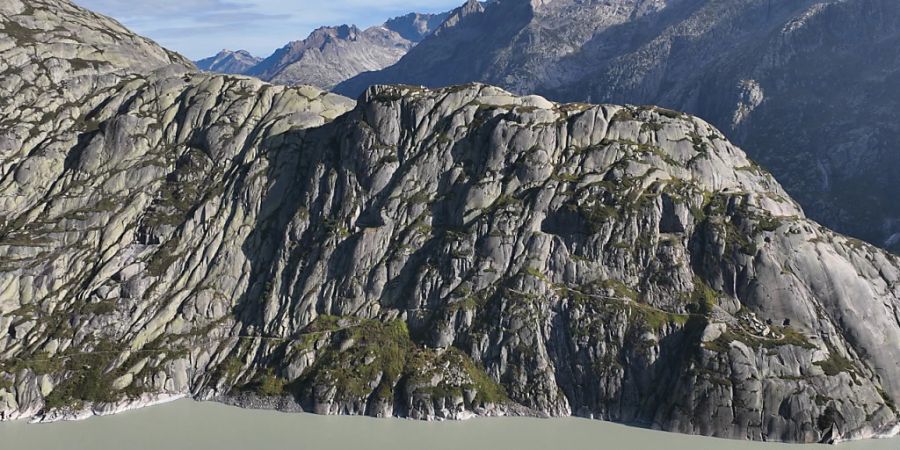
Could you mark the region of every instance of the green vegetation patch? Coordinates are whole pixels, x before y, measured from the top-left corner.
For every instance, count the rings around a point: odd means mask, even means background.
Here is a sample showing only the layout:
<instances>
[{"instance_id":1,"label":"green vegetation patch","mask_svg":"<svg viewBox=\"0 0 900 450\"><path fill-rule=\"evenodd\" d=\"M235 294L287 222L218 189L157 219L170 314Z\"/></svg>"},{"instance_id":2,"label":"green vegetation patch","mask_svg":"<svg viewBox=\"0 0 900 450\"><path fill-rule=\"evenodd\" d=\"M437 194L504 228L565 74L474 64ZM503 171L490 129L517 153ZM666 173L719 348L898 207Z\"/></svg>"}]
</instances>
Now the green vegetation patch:
<instances>
[{"instance_id":1,"label":"green vegetation patch","mask_svg":"<svg viewBox=\"0 0 900 450\"><path fill-rule=\"evenodd\" d=\"M852 362L848 359L840 355L833 349L831 349L829 358L823 361L815 362L814 364L822 368L826 375L831 376L835 376L843 372L851 373L855 373L855 368Z\"/></svg>"},{"instance_id":2,"label":"green vegetation patch","mask_svg":"<svg viewBox=\"0 0 900 450\"><path fill-rule=\"evenodd\" d=\"M663 124L656 122L645 122L641 127L641 132L656 132L660 131L664 128Z\"/></svg>"},{"instance_id":3,"label":"green vegetation patch","mask_svg":"<svg viewBox=\"0 0 900 450\"><path fill-rule=\"evenodd\" d=\"M505 401L505 392L465 354L454 348L439 350L422 348L413 341L404 320L387 321L326 317L322 320L317 320L305 333L324 329L330 334L329 345L322 349L313 367L300 378L284 385L263 375L255 386L260 390L268 383L270 393L288 391L302 397L313 395L324 386L332 386L336 389L335 400L357 402L374 398L386 401L393 401L395 389L404 379L407 386L423 386L421 392L436 397L455 397L465 391L475 390L475 402L490 403ZM430 386L422 375L434 370L461 371L466 377L448 377L436 386ZM474 305L482 301L476 294L457 303L462 306L470 302Z\"/></svg>"},{"instance_id":4,"label":"green vegetation patch","mask_svg":"<svg viewBox=\"0 0 900 450\"><path fill-rule=\"evenodd\" d=\"M375 390L380 397L390 398L393 387L405 368L407 355L414 347L405 323L400 320L386 323L375 320L367 320L335 332L335 341L317 360L314 368L297 384L309 389L313 386L334 386L337 390L337 398L349 400L367 397L373 390L371 384L374 380L381 380Z\"/></svg>"},{"instance_id":5,"label":"green vegetation patch","mask_svg":"<svg viewBox=\"0 0 900 450\"><path fill-rule=\"evenodd\" d=\"M485 290L475 292L468 291L464 295L460 295L459 298L447 304L447 310L450 316L461 310L471 311L480 309L484 307L488 301L489 293Z\"/></svg>"},{"instance_id":6,"label":"green vegetation patch","mask_svg":"<svg viewBox=\"0 0 900 450\"><path fill-rule=\"evenodd\" d=\"M784 346L792 346L807 349L815 349L817 347L809 341L807 337L795 330L788 328L778 328L774 330L777 334L781 334L782 338L770 338L754 335L741 329L730 329L724 333L716 340L703 345L707 349L721 353L727 352L731 343L736 341L741 342L753 349L772 349Z\"/></svg>"},{"instance_id":7,"label":"green vegetation patch","mask_svg":"<svg viewBox=\"0 0 900 450\"><path fill-rule=\"evenodd\" d=\"M612 119L613 122L620 121L631 121L636 120L634 113L630 109L626 108L622 108L615 113Z\"/></svg>"},{"instance_id":8,"label":"green vegetation patch","mask_svg":"<svg viewBox=\"0 0 900 450\"><path fill-rule=\"evenodd\" d=\"M15 374L23 370L30 370L37 375L52 374L60 372L65 366L65 360L59 356L54 355L44 352L40 352L34 354L16 358L15 360L6 362L0 365L0 370L8 373Z\"/></svg>"},{"instance_id":9,"label":"green vegetation patch","mask_svg":"<svg viewBox=\"0 0 900 450\"><path fill-rule=\"evenodd\" d=\"M164 275L166 272L180 257L176 252L177 244L176 240L172 239L163 244L150 258L147 265L147 271L151 276L158 277Z\"/></svg>"},{"instance_id":10,"label":"green vegetation patch","mask_svg":"<svg viewBox=\"0 0 900 450\"><path fill-rule=\"evenodd\" d=\"M116 311L117 306L115 300L104 300L99 302L89 303L85 304L82 309L82 313L94 316L100 316L107 315L111 314Z\"/></svg>"},{"instance_id":11,"label":"green vegetation patch","mask_svg":"<svg viewBox=\"0 0 900 450\"><path fill-rule=\"evenodd\" d=\"M616 316L624 313L628 318L628 322L646 331L659 331L671 324L683 327L690 319L691 315L674 313L660 309L639 301L639 293L618 280L604 280L578 289L572 289L560 286L556 288L560 295L570 299L580 306L588 308L593 313L586 315L590 319L579 324L573 324L573 332L578 336L587 336L599 333L599 329L596 325L609 322ZM595 295L588 292L596 292L598 288L602 289L603 295ZM609 290L613 290L613 297L606 296Z\"/></svg>"},{"instance_id":12,"label":"green vegetation patch","mask_svg":"<svg viewBox=\"0 0 900 450\"><path fill-rule=\"evenodd\" d=\"M544 282L549 282L548 278L538 269L533 267L527 267L524 272L529 276L540 280Z\"/></svg>"},{"instance_id":13,"label":"green vegetation patch","mask_svg":"<svg viewBox=\"0 0 900 450\"><path fill-rule=\"evenodd\" d=\"M73 406L78 407L84 402L99 403L109 403L117 401L122 397L122 393L113 390L112 385L115 379L122 375L119 371L109 371L110 366L122 352L110 341L101 341L89 352L80 353L73 351L63 353L54 364L54 370L57 363L63 366L58 368L66 373L65 379L59 383L45 399L46 408L50 410Z\"/></svg>"},{"instance_id":14,"label":"green vegetation patch","mask_svg":"<svg viewBox=\"0 0 900 450\"><path fill-rule=\"evenodd\" d=\"M207 155L198 149L191 149L178 160L175 171L169 175L159 191L145 219L146 226L153 227L164 225L176 226L183 223L209 192L214 191L221 188L221 182L214 179L215 175L214 165Z\"/></svg>"},{"instance_id":15,"label":"green vegetation patch","mask_svg":"<svg viewBox=\"0 0 900 450\"><path fill-rule=\"evenodd\" d=\"M278 397L286 395L288 392L286 388L288 382L283 378L278 376L272 368L268 368L263 373L256 376L252 382L242 387L241 390L251 391L263 397Z\"/></svg>"},{"instance_id":16,"label":"green vegetation patch","mask_svg":"<svg viewBox=\"0 0 900 450\"><path fill-rule=\"evenodd\" d=\"M433 398L453 398L464 397L464 393L468 391L475 392L475 398L466 406L471 407L492 404L500 404L508 402L508 395L505 389L497 383L460 350L455 348L451 348L441 352L425 350L417 351L411 359L409 377L406 384L416 386L415 393L428 395ZM436 378L442 379L435 385L431 385L432 380ZM453 371L459 371L461 376L451 376Z\"/></svg>"},{"instance_id":17,"label":"green vegetation patch","mask_svg":"<svg viewBox=\"0 0 900 450\"><path fill-rule=\"evenodd\" d=\"M688 310L692 313L708 317L712 312L714 308L718 303L719 293L711 287L702 279L698 277L694 277L693 283L695 288L688 298Z\"/></svg>"},{"instance_id":18,"label":"green vegetation patch","mask_svg":"<svg viewBox=\"0 0 900 450\"><path fill-rule=\"evenodd\" d=\"M757 222L757 228L762 231L769 232L773 232L780 228L783 222L778 218L770 214L765 214L759 218Z\"/></svg>"}]
</instances>

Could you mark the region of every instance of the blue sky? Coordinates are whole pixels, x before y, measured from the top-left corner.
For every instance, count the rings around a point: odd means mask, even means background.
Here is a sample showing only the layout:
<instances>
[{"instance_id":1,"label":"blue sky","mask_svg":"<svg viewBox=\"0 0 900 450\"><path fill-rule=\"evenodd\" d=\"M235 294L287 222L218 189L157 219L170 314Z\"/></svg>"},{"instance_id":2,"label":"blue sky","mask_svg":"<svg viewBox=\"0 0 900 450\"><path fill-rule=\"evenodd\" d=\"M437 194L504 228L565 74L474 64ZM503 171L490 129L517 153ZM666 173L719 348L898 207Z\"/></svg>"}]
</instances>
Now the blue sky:
<instances>
[{"instance_id":1,"label":"blue sky","mask_svg":"<svg viewBox=\"0 0 900 450\"><path fill-rule=\"evenodd\" d=\"M315 28L325 25L354 24L364 27L380 24L389 18L411 12L442 12L463 4L465 0L73 0L79 5L115 18L137 33L152 38L162 45L196 60L216 53L223 48L234 50L245 49L258 56L265 57L291 40L303 39Z\"/></svg>"}]
</instances>

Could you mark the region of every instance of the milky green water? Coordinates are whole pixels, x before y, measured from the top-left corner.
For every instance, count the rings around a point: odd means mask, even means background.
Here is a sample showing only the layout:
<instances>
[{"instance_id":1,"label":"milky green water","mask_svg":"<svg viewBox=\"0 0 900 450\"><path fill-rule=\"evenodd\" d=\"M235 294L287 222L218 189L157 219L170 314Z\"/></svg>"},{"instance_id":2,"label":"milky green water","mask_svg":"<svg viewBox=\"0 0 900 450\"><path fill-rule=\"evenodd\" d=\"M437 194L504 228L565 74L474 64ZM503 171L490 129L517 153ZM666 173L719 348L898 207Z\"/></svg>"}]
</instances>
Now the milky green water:
<instances>
[{"instance_id":1,"label":"milky green water","mask_svg":"<svg viewBox=\"0 0 900 450\"><path fill-rule=\"evenodd\" d=\"M207 450L272 450L279 449L326 450L332 449L349 450L478 450L558 450L606 450L638 449L669 450L830 450L825 446L802 446L743 442L670 434L581 419L539 419L517 418L477 419L462 422L429 423L395 419L376 419L353 417L333 417L244 410L217 404L183 400L169 404L87 421L34 425L19 422L0 425L0 449L5 450ZM900 450L900 439L848 443L835 448L841 450Z\"/></svg>"}]
</instances>

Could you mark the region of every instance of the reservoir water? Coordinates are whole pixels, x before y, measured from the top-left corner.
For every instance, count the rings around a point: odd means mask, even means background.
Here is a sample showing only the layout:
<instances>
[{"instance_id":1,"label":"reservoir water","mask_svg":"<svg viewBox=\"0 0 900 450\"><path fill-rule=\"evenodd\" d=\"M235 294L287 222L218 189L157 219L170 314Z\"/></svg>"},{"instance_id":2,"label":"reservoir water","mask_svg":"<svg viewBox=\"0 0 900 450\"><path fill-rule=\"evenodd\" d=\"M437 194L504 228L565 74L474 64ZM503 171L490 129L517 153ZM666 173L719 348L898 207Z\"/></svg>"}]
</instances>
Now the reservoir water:
<instances>
[{"instance_id":1,"label":"reservoir water","mask_svg":"<svg viewBox=\"0 0 900 450\"><path fill-rule=\"evenodd\" d=\"M406 420L351 417L334 417L245 410L218 404L182 400L168 404L85 421L35 425L19 422L0 424L0 449L7 450L274 450L288 449L309 450L458 450L539 450L604 450L641 449L664 450L802 450L835 448L841 450L900 450L900 439L875 440L843 444L837 447L741 442L665 433L582 419L485 418L459 422L430 423Z\"/></svg>"}]
</instances>

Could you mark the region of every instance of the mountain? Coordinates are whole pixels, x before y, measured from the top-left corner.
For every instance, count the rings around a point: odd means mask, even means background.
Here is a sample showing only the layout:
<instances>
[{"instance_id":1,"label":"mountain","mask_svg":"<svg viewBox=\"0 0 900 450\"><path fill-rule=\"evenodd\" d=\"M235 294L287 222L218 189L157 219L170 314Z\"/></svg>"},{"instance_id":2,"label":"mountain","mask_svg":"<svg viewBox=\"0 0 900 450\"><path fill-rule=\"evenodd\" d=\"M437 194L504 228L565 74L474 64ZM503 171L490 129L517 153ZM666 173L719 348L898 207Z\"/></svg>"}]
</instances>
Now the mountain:
<instances>
[{"instance_id":1,"label":"mountain","mask_svg":"<svg viewBox=\"0 0 900 450\"><path fill-rule=\"evenodd\" d=\"M731 0L715 2L692 0L617 0L604 2L503 0L485 5L469 2L466 18L425 40L395 65L380 71L361 75L336 87L336 92L356 96L371 84L398 83L437 86L475 81L491 83L521 94L534 92L559 101L574 101L655 104L695 114L710 121L774 173L813 218L846 233L900 252L900 187L893 181L900 166L900 154L894 150L900 130L892 115L900 106L896 88L900 74L900 4L887 0L805 0L792 2Z\"/></svg>"},{"instance_id":2,"label":"mountain","mask_svg":"<svg viewBox=\"0 0 900 450\"><path fill-rule=\"evenodd\" d=\"M0 70L16 76L4 78L0 120L2 216L0 231L0 390L0 419L55 419L100 414L176 396L311 412L434 419L503 414L593 417L666 430L741 439L818 442L896 433L900 395L900 259L863 242L841 236L810 220L772 177L704 120L658 107L562 104L477 83L433 90L406 86L374 86L355 101L309 87L273 86L248 77L200 73L187 61L63 0L9 0L0 7Z\"/></svg>"},{"instance_id":3,"label":"mountain","mask_svg":"<svg viewBox=\"0 0 900 450\"><path fill-rule=\"evenodd\" d=\"M227 50L223 50L214 56L194 62L198 68L204 71L227 74L243 74L261 62L262 58L255 57L248 52L243 50L233 51Z\"/></svg>"},{"instance_id":4,"label":"mountain","mask_svg":"<svg viewBox=\"0 0 900 450\"><path fill-rule=\"evenodd\" d=\"M430 14L412 13L387 20L384 27L399 34L402 38L412 42L417 43L424 39L440 26L449 17L449 12L444 13Z\"/></svg>"},{"instance_id":5,"label":"mountain","mask_svg":"<svg viewBox=\"0 0 900 450\"><path fill-rule=\"evenodd\" d=\"M326 27L315 30L306 40L292 42L280 49L246 73L273 83L291 85L304 84L317 86L326 89L361 72L381 69L396 62L413 46L412 42L403 38L397 33L383 27L374 27L364 30L347 25L336 27Z\"/></svg>"},{"instance_id":6,"label":"mountain","mask_svg":"<svg viewBox=\"0 0 900 450\"><path fill-rule=\"evenodd\" d=\"M662 0L619 0L587 3L575 0L554 0L543 4L535 0L502 0L490 3L470 0L452 12L443 25L395 65L378 72L362 74L336 87L338 92L357 97L368 85L386 82L399 82L436 87L479 80L505 86L516 92L522 93L540 88L542 79L552 77L557 70L555 66L562 58L575 52L596 33L636 19L665 4Z\"/></svg>"},{"instance_id":7,"label":"mountain","mask_svg":"<svg viewBox=\"0 0 900 450\"><path fill-rule=\"evenodd\" d=\"M294 85L305 84L327 89L360 73L382 69L395 63L408 51L429 34L446 19L447 14L420 14L415 13L391 19L383 25L361 30L354 26L324 27L316 30L305 40L291 42L254 66L242 72L276 84Z\"/></svg>"}]
</instances>

